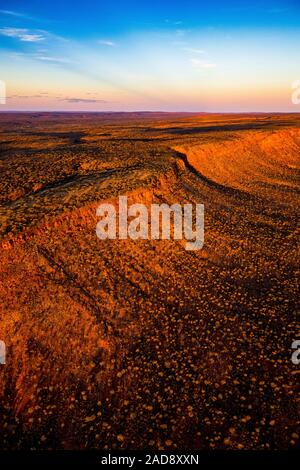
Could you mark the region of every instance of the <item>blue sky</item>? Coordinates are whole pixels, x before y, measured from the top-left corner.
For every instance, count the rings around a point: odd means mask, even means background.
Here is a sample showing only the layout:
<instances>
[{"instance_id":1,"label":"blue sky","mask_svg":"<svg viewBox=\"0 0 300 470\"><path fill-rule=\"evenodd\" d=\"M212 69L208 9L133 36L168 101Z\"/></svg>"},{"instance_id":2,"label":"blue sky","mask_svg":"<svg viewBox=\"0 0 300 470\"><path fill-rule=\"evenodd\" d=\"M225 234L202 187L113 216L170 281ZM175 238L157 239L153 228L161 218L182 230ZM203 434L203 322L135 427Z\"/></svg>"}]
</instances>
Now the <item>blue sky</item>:
<instances>
[{"instance_id":1,"label":"blue sky","mask_svg":"<svg viewBox=\"0 0 300 470\"><path fill-rule=\"evenodd\" d=\"M300 1L290 0L240 2L235 0L206 2L190 0L180 2L155 0L146 2L132 0L107 2L87 0L83 2L69 1L1 0L0 13L0 79L6 83L7 99L1 110L123 110L208 111L212 112L269 111L298 111L290 101L292 82L300 78L300 14Z\"/></svg>"}]
</instances>

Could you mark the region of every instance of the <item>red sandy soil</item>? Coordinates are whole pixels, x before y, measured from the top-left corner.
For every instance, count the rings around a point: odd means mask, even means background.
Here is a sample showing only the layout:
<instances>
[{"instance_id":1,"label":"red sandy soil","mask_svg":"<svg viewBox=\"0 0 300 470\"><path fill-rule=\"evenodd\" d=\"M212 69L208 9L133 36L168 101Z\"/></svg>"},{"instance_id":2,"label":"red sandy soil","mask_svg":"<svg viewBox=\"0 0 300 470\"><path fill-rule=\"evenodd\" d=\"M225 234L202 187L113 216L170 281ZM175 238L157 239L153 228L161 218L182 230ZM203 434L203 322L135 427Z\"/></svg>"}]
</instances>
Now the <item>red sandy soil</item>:
<instances>
[{"instance_id":1,"label":"red sandy soil","mask_svg":"<svg viewBox=\"0 0 300 470\"><path fill-rule=\"evenodd\" d=\"M0 218L1 222L0 337L7 344L7 364L0 366L0 424L2 449L183 449L285 449L299 445L299 396L297 388L298 367L291 362L291 343L300 336L296 320L298 266L297 251L299 208L299 189L300 117L296 115L258 115L80 114L0 114ZM205 244L202 250L187 253L184 241L112 240L100 241L96 236L96 208L102 201L116 203L119 195L127 195L130 203L203 203L205 207Z\"/></svg>"}]
</instances>

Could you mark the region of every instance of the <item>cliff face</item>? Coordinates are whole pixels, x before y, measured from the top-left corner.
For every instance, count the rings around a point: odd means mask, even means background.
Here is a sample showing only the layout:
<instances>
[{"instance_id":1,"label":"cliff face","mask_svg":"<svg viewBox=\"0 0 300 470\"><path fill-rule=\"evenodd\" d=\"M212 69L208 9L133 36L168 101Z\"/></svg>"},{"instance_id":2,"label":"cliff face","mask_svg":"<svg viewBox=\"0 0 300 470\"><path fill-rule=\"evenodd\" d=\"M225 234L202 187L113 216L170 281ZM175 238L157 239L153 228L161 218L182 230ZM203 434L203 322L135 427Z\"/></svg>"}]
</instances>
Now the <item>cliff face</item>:
<instances>
[{"instance_id":1,"label":"cliff face","mask_svg":"<svg viewBox=\"0 0 300 470\"><path fill-rule=\"evenodd\" d=\"M208 117L164 116L132 117L86 117L79 122L76 117L1 117L1 206L0 339L6 342L8 363L0 368L0 401L3 448L183 448L286 448L294 445L298 414L296 388L297 371L291 362L291 344L298 334L295 313L297 279L296 236L298 215L299 117L212 116ZM182 240L99 240L96 236L96 208L102 201L117 205L118 195L128 195L128 203L156 203L205 204L205 244L202 250L187 253ZM30 119L35 119L34 130L30 129Z\"/></svg>"}]
</instances>

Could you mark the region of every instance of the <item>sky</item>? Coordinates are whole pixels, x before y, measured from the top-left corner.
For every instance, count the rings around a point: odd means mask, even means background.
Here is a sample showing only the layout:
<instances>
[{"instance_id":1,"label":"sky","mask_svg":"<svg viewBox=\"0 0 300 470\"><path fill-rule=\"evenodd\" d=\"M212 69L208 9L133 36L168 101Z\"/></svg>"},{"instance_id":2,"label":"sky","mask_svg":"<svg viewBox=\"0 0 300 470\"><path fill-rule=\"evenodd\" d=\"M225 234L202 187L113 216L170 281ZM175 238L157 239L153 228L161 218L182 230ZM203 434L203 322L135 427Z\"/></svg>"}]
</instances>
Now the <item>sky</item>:
<instances>
[{"instance_id":1,"label":"sky","mask_svg":"<svg viewBox=\"0 0 300 470\"><path fill-rule=\"evenodd\" d=\"M0 0L0 111L171 111L214 112L300 112L300 107L292 103L292 86L300 77L300 0L253 0L248 2L239 0L150 0L113 0L109 2L100 0ZM5 83L6 103L1 99Z\"/></svg>"}]
</instances>

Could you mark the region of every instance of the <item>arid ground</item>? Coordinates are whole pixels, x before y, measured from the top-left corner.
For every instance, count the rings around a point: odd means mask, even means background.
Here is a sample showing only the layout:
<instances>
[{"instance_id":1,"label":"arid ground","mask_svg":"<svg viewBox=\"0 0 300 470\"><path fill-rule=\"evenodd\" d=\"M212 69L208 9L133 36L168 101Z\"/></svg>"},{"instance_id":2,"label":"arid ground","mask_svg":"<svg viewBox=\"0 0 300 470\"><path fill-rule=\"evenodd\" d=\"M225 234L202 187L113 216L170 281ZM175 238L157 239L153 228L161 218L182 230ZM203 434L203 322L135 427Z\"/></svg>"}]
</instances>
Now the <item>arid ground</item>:
<instances>
[{"instance_id":1,"label":"arid ground","mask_svg":"<svg viewBox=\"0 0 300 470\"><path fill-rule=\"evenodd\" d=\"M291 344L300 334L296 319L298 270L297 245L299 212L300 115L210 115L134 113L130 114L5 114L0 115L1 220L0 337L7 346L6 365L0 365L0 449L287 449L299 446L299 366L293 364ZM127 195L130 203L202 203L205 207L205 244L201 251L186 251L181 240L99 240L96 235L96 209L100 202L116 202L119 195Z\"/></svg>"}]
</instances>

